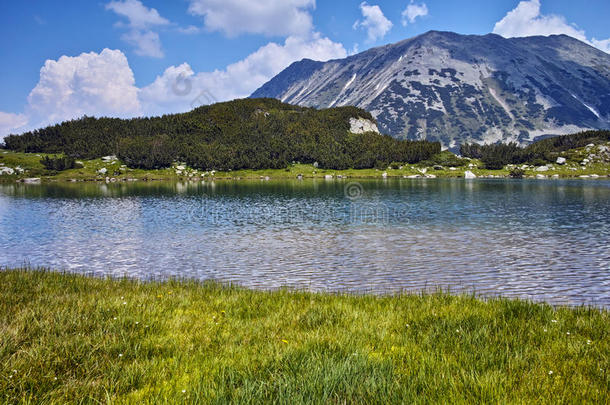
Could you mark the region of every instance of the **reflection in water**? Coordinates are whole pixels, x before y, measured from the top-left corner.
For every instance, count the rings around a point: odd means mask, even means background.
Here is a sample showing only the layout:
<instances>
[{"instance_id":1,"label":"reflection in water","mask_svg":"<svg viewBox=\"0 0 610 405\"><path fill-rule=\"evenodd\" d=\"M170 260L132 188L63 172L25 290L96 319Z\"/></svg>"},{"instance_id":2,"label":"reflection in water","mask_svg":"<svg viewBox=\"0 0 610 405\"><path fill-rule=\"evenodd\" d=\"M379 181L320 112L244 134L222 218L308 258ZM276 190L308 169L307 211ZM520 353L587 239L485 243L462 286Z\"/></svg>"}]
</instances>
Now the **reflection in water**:
<instances>
[{"instance_id":1,"label":"reflection in water","mask_svg":"<svg viewBox=\"0 0 610 405\"><path fill-rule=\"evenodd\" d=\"M610 181L413 180L361 181L362 195L356 198L345 197L346 181L229 182L98 184L0 185L0 265L17 266L26 263L79 272L137 277L142 279L176 277L219 280L262 289L284 286L310 289L385 292L442 288L571 304L589 304L610 307Z\"/></svg>"}]
</instances>

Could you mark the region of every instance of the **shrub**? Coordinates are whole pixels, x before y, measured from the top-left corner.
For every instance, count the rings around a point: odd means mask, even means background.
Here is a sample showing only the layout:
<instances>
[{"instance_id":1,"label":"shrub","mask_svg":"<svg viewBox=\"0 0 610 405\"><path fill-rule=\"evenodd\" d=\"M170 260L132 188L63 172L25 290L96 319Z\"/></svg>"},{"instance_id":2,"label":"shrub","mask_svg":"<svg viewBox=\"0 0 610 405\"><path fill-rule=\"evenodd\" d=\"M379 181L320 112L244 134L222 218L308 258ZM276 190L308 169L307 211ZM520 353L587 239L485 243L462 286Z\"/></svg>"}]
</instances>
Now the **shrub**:
<instances>
[{"instance_id":1,"label":"shrub","mask_svg":"<svg viewBox=\"0 0 610 405\"><path fill-rule=\"evenodd\" d=\"M509 176L512 178L521 178L524 176L525 172L523 169L517 168L515 168L510 171Z\"/></svg>"},{"instance_id":2,"label":"shrub","mask_svg":"<svg viewBox=\"0 0 610 405\"><path fill-rule=\"evenodd\" d=\"M79 167L83 167L76 164L75 159L71 157L50 157L46 156L41 159L40 162L47 170L56 171L62 171Z\"/></svg>"}]
</instances>

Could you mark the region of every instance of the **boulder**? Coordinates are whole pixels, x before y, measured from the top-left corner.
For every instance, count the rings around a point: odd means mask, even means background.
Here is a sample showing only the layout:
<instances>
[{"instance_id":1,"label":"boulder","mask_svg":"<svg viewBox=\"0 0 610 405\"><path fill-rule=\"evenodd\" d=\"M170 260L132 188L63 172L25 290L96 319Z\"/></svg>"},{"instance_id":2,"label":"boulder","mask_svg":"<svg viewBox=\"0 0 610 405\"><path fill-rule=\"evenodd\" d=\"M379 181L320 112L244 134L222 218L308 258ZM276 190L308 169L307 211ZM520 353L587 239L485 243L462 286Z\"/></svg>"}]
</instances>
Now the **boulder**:
<instances>
[{"instance_id":1,"label":"boulder","mask_svg":"<svg viewBox=\"0 0 610 405\"><path fill-rule=\"evenodd\" d=\"M108 170L106 168L102 168L98 170L98 173L104 175L106 174Z\"/></svg>"},{"instance_id":2,"label":"boulder","mask_svg":"<svg viewBox=\"0 0 610 405\"><path fill-rule=\"evenodd\" d=\"M541 174L537 174L536 177L538 179L545 179L548 177L545 175Z\"/></svg>"},{"instance_id":3,"label":"boulder","mask_svg":"<svg viewBox=\"0 0 610 405\"><path fill-rule=\"evenodd\" d=\"M557 164L564 165L566 162L567 161L565 157L558 157L556 161Z\"/></svg>"},{"instance_id":4,"label":"boulder","mask_svg":"<svg viewBox=\"0 0 610 405\"><path fill-rule=\"evenodd\" d=\"M544 172L549 170L549 167L545 165L546 166L540 166L535 169L535 171L540 172Z\"/></svg>"},{"instance_id":5,"label":"boulder","mask_svg":"<svg viewBox=\"0 0 610 405\"><path fill-rule=\"evenodd\" d=\"M32 184L33 183L40 183L41 181L41 179L39 178L24 178L26 179L22 179L21 182L26 183Z\"/></svg>"},{"instance_id":6,"label":"boulder","mask_svg":"<svg viewBox=\"0 0 610 405\"><path fill-rule=\"evenodd\" d=\"M379 133L377 125L373 122L367 119L361 118L350 118L350 132L357 134L362 134L368 132L372 132Z\"/></svg>"},{"instance_id":7,"label":"boulder","mask_svg":"<svg viewBox=\"0 0 610 405\"><path fill-rule=\"evenodd\" d=\"M383 178L387 178L388 177L388 173L386 172L385 171L382 175Z\"/></svg>"},{"instance_id":8,"label":"boulder","mask_svg":"<svg viewBox=\"0 0 610 405\"><path fill-rule=\"evenodd\" d=\"M469 170L464 173L464 177L467 179L473 179L477 177L472 171Z\"/></svg>"}]
</instances>

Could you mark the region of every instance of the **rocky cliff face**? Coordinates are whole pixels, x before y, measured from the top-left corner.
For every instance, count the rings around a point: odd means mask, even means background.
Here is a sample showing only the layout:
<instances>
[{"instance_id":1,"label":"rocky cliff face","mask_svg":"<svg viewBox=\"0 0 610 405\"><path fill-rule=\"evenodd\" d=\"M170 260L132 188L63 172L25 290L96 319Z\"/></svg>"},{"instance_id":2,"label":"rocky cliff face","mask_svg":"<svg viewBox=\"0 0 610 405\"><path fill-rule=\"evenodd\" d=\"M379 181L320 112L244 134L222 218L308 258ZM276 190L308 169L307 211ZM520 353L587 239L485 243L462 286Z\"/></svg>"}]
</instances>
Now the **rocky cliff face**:
<instances>
[{"instance_id":1,"label":"rocky cliff face","mask_svg":"<svg viewBox=\"0 0 610 405\"><path fill-rule=\"evenodd\" d=\"M289 103L320 108L349 105L358 106L371 112L378 122L380 131L400 138L438 140L446 147L457 148L464 141L486 142L509 141L527 143L540 136L566 134L589 128L610 129L610 55L568 36L533 37L506 39L497 35L471 36L434 31L394 44L372 49L345 59L326 62L304 60L293 64L254 93L251 97L273 97Z\"/></svg>"}]
</instances>

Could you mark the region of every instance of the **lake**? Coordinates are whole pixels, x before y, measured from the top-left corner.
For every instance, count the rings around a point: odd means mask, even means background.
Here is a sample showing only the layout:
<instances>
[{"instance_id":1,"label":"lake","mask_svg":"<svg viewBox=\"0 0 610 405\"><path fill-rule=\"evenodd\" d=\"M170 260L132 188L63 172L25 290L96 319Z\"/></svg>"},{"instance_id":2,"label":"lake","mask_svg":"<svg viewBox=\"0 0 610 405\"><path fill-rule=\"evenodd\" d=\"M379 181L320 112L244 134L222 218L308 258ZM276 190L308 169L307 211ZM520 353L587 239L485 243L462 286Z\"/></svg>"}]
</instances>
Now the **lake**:
<instances>
[{"instance_id":1,"label":"lake","mask_svg":"<svg viewBox=\"0 0 610 405\"><path fill-rule=\"evenodd\" d=\"M433 179L344 180L238 181L163 183L0 185L0 266L16 267L26 264L88 274L135 277L146 280L172 277L216 280L261 289L284 287L310 290L385 293L442 289L491 296L517 297L558 304L610 307L610 181L563 180Z\"/></svg>"}]
</instances>

